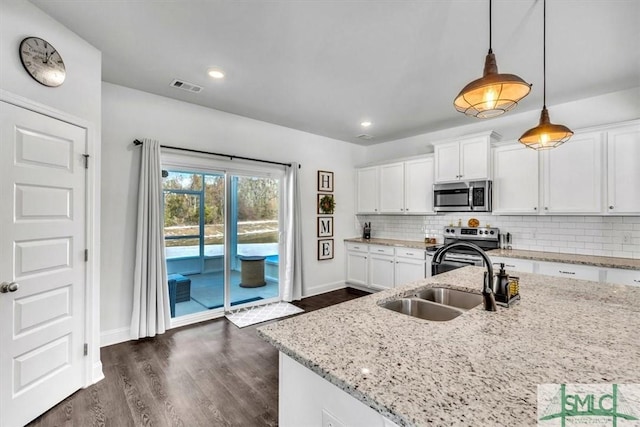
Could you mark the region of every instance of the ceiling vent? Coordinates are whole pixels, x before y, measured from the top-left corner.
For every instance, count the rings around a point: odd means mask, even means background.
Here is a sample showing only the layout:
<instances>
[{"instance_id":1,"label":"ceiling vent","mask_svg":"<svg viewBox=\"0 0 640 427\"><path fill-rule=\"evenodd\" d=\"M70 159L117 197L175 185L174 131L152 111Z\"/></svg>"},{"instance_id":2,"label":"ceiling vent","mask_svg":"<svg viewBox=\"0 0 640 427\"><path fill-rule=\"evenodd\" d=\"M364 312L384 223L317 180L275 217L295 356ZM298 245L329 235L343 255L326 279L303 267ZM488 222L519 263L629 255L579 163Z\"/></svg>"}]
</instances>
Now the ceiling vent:
<instances>
[{"instance_id":1,"label":"ceiling vent","mask_svg":"<svg viewBox=\"0 0 640 427\"><path fill-rule=\"evenodd\" d=\"M361 134L356 136L359 138L365 140L370 140L374 137L368 134Z\"/></svg>"},{"instance_id":2,"label":"ceiling vent","mask_svg":"<svg viewBox=\"0 0 640 427\"><path fill-rule=\"evenodd\" d=\"M203 87L194 84L179 80L175 79L170 83L170 86L194 93L198 93L202 91Z\"/></svg>"}]
</instances>

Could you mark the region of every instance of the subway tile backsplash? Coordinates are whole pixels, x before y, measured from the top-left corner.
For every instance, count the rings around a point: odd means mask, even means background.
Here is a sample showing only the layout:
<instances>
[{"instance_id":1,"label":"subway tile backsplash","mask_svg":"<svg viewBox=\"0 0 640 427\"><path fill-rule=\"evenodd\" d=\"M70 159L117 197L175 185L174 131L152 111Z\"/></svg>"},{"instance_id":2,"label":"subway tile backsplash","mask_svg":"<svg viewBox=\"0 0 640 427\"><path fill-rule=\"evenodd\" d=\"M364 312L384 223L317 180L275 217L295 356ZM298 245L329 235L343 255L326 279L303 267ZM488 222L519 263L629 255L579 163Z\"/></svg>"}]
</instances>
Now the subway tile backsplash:
<instances>
[{"instance_id":1,"label":"subway tile backsplash","mask_svg":"<svg viewBox=\"0 0 640 427\"><path fill-rule=\"evenodd\" d=\"M514 249L632 258L640 258L640 216L495 216L488 214L451 213L449 214L422 216L356 215L355 230L356 235L362 235L362 227L365 222L371 222L371 237L407 240L422 240L428 232L437 233L440 243L443 239L442 230L446 225L457 225L459 218L465 227L470 217L478 218L481 226L499 227L502 233L510 232L512 236L512 245Z\"/></svg>"}]
</instances>

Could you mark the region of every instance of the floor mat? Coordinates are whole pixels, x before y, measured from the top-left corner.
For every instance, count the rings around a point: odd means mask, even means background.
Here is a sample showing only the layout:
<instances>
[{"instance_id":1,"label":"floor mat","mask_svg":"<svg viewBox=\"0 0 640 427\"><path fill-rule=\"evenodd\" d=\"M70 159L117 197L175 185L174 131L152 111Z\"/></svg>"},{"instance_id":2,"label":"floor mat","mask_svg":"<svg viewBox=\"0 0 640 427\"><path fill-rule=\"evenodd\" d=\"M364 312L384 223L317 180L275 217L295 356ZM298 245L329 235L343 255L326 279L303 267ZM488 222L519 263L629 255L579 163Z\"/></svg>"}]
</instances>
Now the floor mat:
<instances>
[{"instance_id":1,"label":"floor mat","mask_svg":"<svg viewBox=\"0 0 640 427\"><path fill-rule=\"evenodd\" d=\"M227 319L240 328L270 320L303 312L304 310L291 304L284 302L275 303L261 306L256 306L239 310L226 315Z\"/></svg>"}]
</instances>

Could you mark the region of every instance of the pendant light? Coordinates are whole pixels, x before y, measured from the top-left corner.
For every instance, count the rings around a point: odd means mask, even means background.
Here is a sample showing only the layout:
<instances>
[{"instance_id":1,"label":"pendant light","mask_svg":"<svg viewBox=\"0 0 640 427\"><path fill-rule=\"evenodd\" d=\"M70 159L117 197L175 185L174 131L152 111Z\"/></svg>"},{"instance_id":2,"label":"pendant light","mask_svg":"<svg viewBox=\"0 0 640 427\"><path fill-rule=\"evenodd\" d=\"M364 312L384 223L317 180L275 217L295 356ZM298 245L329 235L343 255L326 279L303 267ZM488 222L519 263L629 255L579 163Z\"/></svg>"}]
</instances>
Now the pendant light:
<instances>
[{"instance_id":1,"label":"pendant light","mask_svg":"<svg viewBox=\"0 0 640 427\"><path fill-rule=\"evenodd\" d=\"M557 147L570 139L573 133L569 128L563 125L554 124L550 122L549 115L546 105L546 0L543 0L543 106L538 126L528 130L519 138L519 142L530 148L537 150L551 149Z\"/></svg>"},{"instance_id":2,"label":"pendant light","mask_svg":"<svg viewBox=\"0 0 640 427\"><path fill-rule=\"evenodd\" d=\"M491 47L492 35L491 27L492 17L492 0L489 0L489 49L485 61L483 77L473 81L464 87L454 100L456 110L467 115L483 119L495 117L505 113L515 107L519 101L528 95L531 89L531 84L526 83L522 78L512 74L499 74L495 57Z\"/></svg>"}]
</instances>

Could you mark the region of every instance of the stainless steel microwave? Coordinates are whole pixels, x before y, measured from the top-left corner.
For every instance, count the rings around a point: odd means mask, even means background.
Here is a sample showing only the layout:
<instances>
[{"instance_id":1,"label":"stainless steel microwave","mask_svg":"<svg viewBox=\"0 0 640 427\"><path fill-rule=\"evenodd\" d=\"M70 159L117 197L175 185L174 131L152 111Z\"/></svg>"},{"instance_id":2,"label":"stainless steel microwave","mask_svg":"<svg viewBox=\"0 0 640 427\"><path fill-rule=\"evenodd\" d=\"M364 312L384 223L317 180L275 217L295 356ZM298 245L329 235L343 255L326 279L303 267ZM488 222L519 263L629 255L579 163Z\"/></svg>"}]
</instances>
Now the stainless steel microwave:
<instances>
[{"instance_id":1,"label":"stainless steel microwave","mask_svg":"<svg viewBox=\"0 0 640 427\"><path fill-rule=\"evenodd\" d=\"M489 180L481 181L464 181L452 183L434 184L433 189L433 195L434 211L439 212L491 212L492 194L492 182Z\"/></svg>"}]
</instances>

